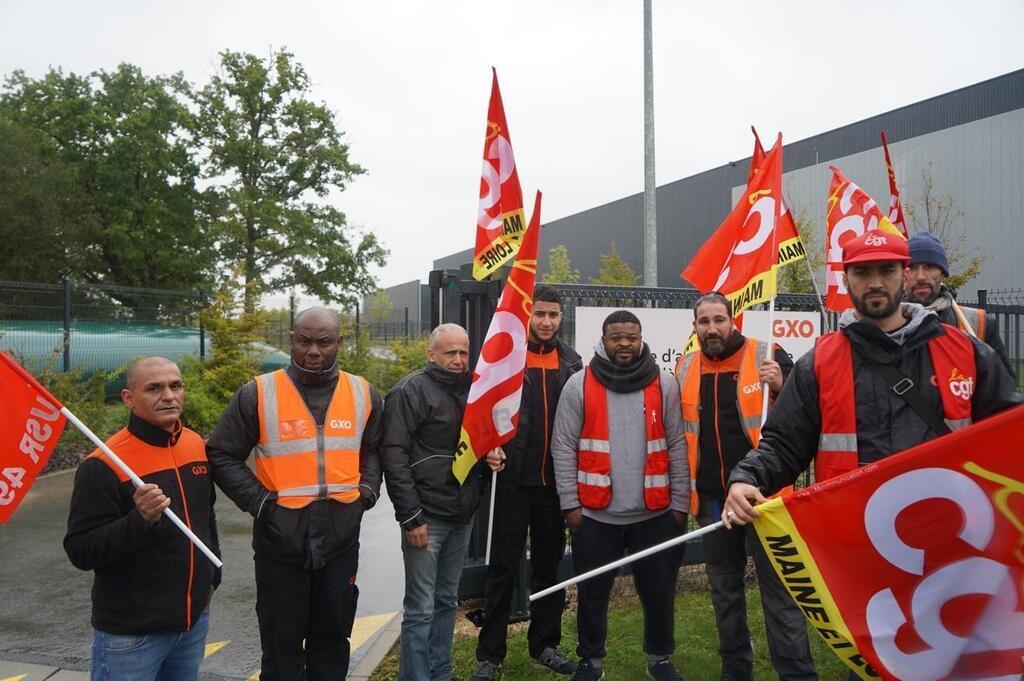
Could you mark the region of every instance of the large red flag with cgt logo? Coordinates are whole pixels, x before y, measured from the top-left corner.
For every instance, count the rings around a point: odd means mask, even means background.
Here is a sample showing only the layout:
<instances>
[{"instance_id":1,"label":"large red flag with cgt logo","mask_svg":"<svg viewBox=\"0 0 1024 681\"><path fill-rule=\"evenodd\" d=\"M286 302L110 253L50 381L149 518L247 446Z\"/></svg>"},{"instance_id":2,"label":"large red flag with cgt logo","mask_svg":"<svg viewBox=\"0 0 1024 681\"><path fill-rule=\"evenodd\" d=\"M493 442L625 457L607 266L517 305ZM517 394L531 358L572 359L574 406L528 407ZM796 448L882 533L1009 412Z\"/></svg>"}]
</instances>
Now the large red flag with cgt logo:
<instances>
[{"instance_id":1,"label":"large red flag with cgt logo","mask_svg":"<svg viewBox=\"0 0 1024 681\"><path fill-rule=\"evenodd\" d=\"M523 198L497 78L496 70L492 69L492 83L484 145L478 216L472 275L475 279L482 280L513 258L518 251L523 238L525 223Z\"/></svg>"},{"instance_id":2,"label":"large red flag with cgt logo","mask_svg":"<svg viewBox=\"0 0 1024 681\"><path fill-rule=\"evenodd\" d=\"M61 411L63 405L38 383L32 376L5 353L0 352L0 391L4 396L4 404L0 412L0 523L5 523L23 499L37 476L47 462L63 430L66 420Z\"/></svg>"},{"instance_id":3,"label":"large red flag with cgt logo","mask_svg":"<svg viewBox=\"0 0 1024 681\"><path fill-rule=\"evenodd\" d=\"M827 203L826 228L826 307L830 310L841 312L852 306L843 278L842 252L844 244L870 230L880 230L905 238L902 234L881 211L875 201L859 186L846 178L836 166L829 166L833 173Z\"/></svg>"},{"instance_id":4,"label":"large red flag with cgt logo","mask_svg":"<svg viewBox=\"0 0 1024 681\"><path fill-rule=\"evenodd\" d=\"M776 228L780 215L782 200L782 135L779 134L775 145L751 174L746 190L730 214L693 257L681 275L702 292L720 291L732 302L733 314L737 315L756 303L767 302L775 295L779 240Z\"/></svg>"},{"instance_id":5,"label":"large red flag with cgt logo","mask_svg":"<svg viewBox=\"0 0 1024 681\"><path fill-rule=\"evenodd\" d=\"M538 190L531 219L523 243L505 283L499 303L492 318L476 365L463 419L460 440L452 466L456 478L463 483L478 460L491 450L511 440L517 427L527 352L527 344L533 300L539 242L541 194Z\"/></svg>"},{"instance_id":6,"label":"large red flag with cgt logo","mask_svg":"<svg viewBox=\"0 0 1024 681\"><path fill-rule=\"evenodd\" d=\"M755 523L760 539L785 586L826 645L860 677L925 681L944 679L1020 680L1024 665L1024 407L1018 407L967 428L757 507L762 516ZM956 381L963 378L954 373L940 380ZM968 399L971 386L958 386Z\"/></svg>"},{"instance_id":7,"label":"large red flag with cgt logo","mask_svg":"<svg viewBox=\"0 0 1024 681\"><path fill-rule=\"evenodd\" d=\"M778 248L779 254L778 263L780 267L796 262L806 257L806 251L798 231L792 212L783 197L781 201L778 229ZM756 130L752 125L751 129L755 138L755 145L748 177L748 184L754 179L766 156L766 155Z\"/></svg>"}]
</instances>

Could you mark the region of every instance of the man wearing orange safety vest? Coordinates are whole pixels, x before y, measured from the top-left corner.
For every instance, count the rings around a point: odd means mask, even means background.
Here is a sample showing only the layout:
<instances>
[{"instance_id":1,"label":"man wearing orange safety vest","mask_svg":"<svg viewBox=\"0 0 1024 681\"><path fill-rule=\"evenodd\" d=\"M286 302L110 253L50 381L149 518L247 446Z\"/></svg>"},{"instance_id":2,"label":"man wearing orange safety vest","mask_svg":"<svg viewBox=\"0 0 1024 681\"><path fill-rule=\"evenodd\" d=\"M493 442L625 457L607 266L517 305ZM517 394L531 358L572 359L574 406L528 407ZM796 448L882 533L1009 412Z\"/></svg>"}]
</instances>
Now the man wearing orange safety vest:
<instances>
[{"instance_id":1,"label":"man wearing orange safety vest","mask_svg":"<svg viewBox=\"0 0 1024 681\"><path fill-rule=\"evenodd\" d=\"M719 521L724 501L727 480L734 466L760 441L763 404L763 384L767 384L772 398L776 397L794 364L785 351L776 346L773 360L767 357L767 343L743 336L734 326L729 300L717 291L701 297L694 306L694 328L701 350L682 356L676 366L691 475L690 512L702 527ZM804 617L781 582L756 536L742 527L703 536L705 567L711 591L719 638L719 650L722 661L721 681L751 681L753 670L753 655L746 613L746 589L744 583L748 552L753 556L758 578L772 663L781 681L816 681L817 676L811 656Z\"/></svg>"},{"instance_id":2,"label":"man wearing orange safety vest","mask_svg":"<svg viewBox=\"0 0 1024 681\"><path fill-rule=\"evenodd\" d=\"M206 445L216 483L240 508L254 516L253 534L258 618L262 650L261 677L263 681L341 679L348 673L349 643L358 597L356 580L361 514L376 502L382 477L378 451L381 435L381 396L365 379L338 370L339 320L332 311L313 307L296 315L291 336L291 364L287 369L261 375L238 390ZM254 470L245 464L252 453Z\"/></svg>"},{"instance_id":3,"label":"man wearing orange safety vest","mask_svg":"<svg viewBox=\"0 0 1024 681\"><path fill-rule=\"evenodd\" d=\"M577 575L672 538L686 528L690 489L686 444L683 434L677 384L670 374L661 371L643 340L641 324L633 313L620 309L606 318L590 365L570 378L560 396L550 447L560 505L571 531L574 565ZM656 681L682 681L669 659L674 650L674 598L680 553L670 548L631 564L634 581L645 615L644 638L648 676ZM606 651L608 601L615 573L609 572L579 584L577 618L579 663L572 681L598 681L604 678L603 661Z\"/></svg>"},{"instance_id":4,"label":"man wearing orange safety vest","mask_svg":"<svg viewBox=\"0 0 1024 681\"><path fill-rule=\"evenodd\" d=\"M904 295L904 270L910 258L906 240L874 229L846 243L843 250L844 281L856 309L845 311L839 321L839 331L819 338L814 349L798 360L763 428L761 442L734 468L722 517L726 525L750 523L758 515L752 506L795 480L813 462L817 482L899 452L1024 402L1024 396L1016 392L1013 379L991 347L948 325L916 303L900 303Z\"/></svg>"}]
</instances>

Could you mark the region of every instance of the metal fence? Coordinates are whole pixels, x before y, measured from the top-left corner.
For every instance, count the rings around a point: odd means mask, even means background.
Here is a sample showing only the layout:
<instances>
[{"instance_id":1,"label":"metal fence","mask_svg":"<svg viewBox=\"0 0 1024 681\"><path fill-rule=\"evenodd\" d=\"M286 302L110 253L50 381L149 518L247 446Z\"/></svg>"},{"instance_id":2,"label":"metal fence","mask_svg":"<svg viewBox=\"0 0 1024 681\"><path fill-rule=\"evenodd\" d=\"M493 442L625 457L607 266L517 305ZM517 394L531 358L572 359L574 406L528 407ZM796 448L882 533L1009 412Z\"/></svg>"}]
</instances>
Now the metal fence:
<instances>
[{"instance_id":1,"label":"metal fence","mask_svg":"<svg viewBox=\"0 0 1024 681\"><path fill-rule=\"evenodd\" d=\"M172 358L186 355L205 356L209 344L199 313L205 301L201 293L146 289L82 283L65 279L61 283L47 284L0 281L0 348L16 356L34 371L46 366L67 371L78 368L88 371L98 369L115 370L141 354L161 354Z\"/></svg>"}]
</instances>

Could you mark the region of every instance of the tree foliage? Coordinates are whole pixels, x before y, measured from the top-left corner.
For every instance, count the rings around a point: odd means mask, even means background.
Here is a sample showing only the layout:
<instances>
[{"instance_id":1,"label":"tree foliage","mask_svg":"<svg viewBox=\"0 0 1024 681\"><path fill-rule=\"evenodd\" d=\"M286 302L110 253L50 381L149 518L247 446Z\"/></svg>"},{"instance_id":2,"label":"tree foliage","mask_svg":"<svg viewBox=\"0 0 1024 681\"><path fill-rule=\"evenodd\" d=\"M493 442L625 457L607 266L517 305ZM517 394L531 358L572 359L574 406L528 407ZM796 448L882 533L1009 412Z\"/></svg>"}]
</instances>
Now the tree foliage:
<instances>
[{"instance_id":1,"label":"tree foliage","mask_svg":"<svg viewBox=\"0 0 1024 681\"><path fill-rule=\"evenodd\" d=\"M580 270L572 268L567 248L564 244L559 244L552 247L549 251L549 264L548 271L543 277L543 283L558 283L575 284L579 283L580 277Z\"/></svg>"},{"instance_id":2,"label":"tree foliage","mask_svg":"<svg viewBox=\"0 0 1024 681\"><path fill-rule=\"evenodd\" d=\"M967 236L970 230L964 220L963 210L957 207L953 198L936 194L933 176L927 169L922 174L922 186L920 195L913 201L903 205L910 233L927 232L938 238L945 248L949 265L949 276L946 281L947 285L955 291L979 275L982 264L989 258L967 244Z\"/></svg>"},{"instance_id":3,"label":"tree foliage","mask_svg":"<svg viewBox=\"0 0 1024 681\"><path fill-rule=\"evenodd\" d=\"M221 72L196 94L199 135L209 148L205 175L214 181L220 207L216 226L221 258L244 278L245 309L251 311L262 293L296 286L324 300L351 302L374 287L366 266L374 263L383 266L386 253L373 234L353 235L342 212L323 201L332 190L342 191L350 180L365 171L350 159L332 110L310 99L310 80L304 69L288 51L280 50L265 61L251 54L226 51L221 54Z\"/></svg>"},{"instance_id":4,"label":"tree foliage","mask_svg":"<svg viewBox=\"0 0 1024 681\"><path fill-rule=\"evenodd\" d=\"M191 289L209 284L214 252L204 230L202 193L195 188L199 170L191 131L195 122L187 106L191 90L181 75L148 77L136 66L122 64L112 72L99 70L85 77L55 69L36 80L17 70L6 79L0 102L0 110L10 120L41 135L75 183L55 199L71 205L61 212L67 228L58 236L69 255L59 262L65 273L91 282L155 288ZM2 217L4 233L29 218L22 213Z\"/></svg>"},{"instance_id":5,"label":"tree foliage","mask_svg":"<svg viewBox=\"0 0 1024 681\"><path fill-rule=\"evenodd\" d=\"M590 277L590 283L601 285L636 286L639 282L640 278L621 257L617 250L616 244L612 241L610 253L602 253L601 258L601 266L598 273L598 277Z\"/></svg>"}]
</instances>

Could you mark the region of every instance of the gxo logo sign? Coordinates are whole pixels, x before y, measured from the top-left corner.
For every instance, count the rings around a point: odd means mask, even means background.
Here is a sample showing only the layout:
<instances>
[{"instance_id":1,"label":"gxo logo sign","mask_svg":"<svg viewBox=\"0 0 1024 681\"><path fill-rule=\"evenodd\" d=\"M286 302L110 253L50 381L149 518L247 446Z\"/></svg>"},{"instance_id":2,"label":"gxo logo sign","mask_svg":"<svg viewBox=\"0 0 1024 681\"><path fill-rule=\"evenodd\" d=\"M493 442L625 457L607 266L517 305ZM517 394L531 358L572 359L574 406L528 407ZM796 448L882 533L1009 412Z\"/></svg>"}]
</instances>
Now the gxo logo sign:
<instances>
[{"instance_id":1,"label":"gxo logo sign","mask_svg":"<svg viewBox=\"0 0 1024 681\"><path fill-rule=\"evenodd\" d=\"M794 337L801 338L809 338L813 336L815 331L815 327L812 321L807 319L795 319L791 320L787 319L775 319L773 325L773 337L778 338Z\"/></svg>"},{"instance_id":2,"label":"gxo logo sign","mask_svg":"<svg viewBox=\"0 0 1024 681\"><path fill-rule=\"evenodd\" d=\"M331 428L336 429L350 429L352 426L352 422L348 420L332 419L330 423Z\"/></svg>"},{"instance_id":3,"label":"gxo logo sign","mask_svg":"<svg viewBox=\"0 0 1024 681\"><path fill-rule=\"evenodd\" d=\"M759 392L762 388L761 383L752 383L754 384L749 384L742 387L743 393L748 395L753 394Z\"/></svg>"}]
</instances>

